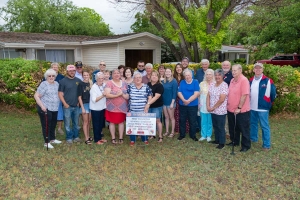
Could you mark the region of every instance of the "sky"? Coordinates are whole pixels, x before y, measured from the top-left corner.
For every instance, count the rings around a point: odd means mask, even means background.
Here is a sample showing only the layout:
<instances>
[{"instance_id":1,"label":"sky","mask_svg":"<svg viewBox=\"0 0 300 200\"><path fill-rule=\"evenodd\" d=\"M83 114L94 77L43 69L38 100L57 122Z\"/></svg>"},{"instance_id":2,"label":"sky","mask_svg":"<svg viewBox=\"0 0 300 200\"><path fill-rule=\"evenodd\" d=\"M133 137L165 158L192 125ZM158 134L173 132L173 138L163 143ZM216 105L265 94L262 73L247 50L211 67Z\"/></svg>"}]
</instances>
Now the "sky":
<instances>
[{"instance_id":1,"label":"sky","mask_svg":"<svg viewBox=\"0 0 300 200\"><path fill-rule=\"evenodd\" d=\"M116 6L106 0L72 0L72 1L76 6L81 7L87 7L93 9L99 14L101 15L104 20L104 22L110 26L112 32L116 34L130 33L130 27L135 21L134 17L134 13L121 13L120 8L116 8ZM0 7L6 6L5 5L7 1L7 0L0 0ZM0 17L0 24L2 25L5 23Z\"/></svg>"}]
</instances>

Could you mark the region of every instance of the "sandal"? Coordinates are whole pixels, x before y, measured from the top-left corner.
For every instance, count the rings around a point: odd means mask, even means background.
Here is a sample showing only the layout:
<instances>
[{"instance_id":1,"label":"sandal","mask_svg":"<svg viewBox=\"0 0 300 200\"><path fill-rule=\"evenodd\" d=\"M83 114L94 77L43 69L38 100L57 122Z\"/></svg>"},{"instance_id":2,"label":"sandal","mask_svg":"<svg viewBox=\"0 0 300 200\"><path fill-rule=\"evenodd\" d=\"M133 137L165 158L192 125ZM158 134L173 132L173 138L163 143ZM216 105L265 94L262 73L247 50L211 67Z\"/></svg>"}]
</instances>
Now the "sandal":
<instances>
[{"instance_id":1,"label":"sandal","mask_svg":"<svg viewBox=\"0 0 300 200\"><path fill-rule=\"evenodd\" d=\"M159 137L158 142L162 142L163 141L163 137Z\"/></svg>"},{"instance_id":2,"label":"sandal","mask_svg":"<svg viewBox=\"0 0 300 200\"><path fill-rule=\"evenodd\" d=\"M167 132L162 136L168 136L169 133Z\"/></svg>"},{"instance_id":3,"label":"sandal","mask_svg":"<svg viewBox=\"0 0 300 200\"><path fill-rule=\"evenodd\" d=\"M157 137L153 136L150 136L149 139L155 139Z\"/></svg>"},{"instance_id":4,"label":"sandal","mask_svg":"<svg viewBox=\"0 0 300 200\"><path fill-rule=\"evenodd\" d=\"M171 133L168 137L172 138L173 137L176 135L173 133Z\"/></svg>"},{"instance_id":5,"label":"sandal","mask_svg":"<svg viewBox=\"0 0 300 200\"><path fill-rule=\"evenodd\" d=\"M85 143L85 144L90 145L92 144L90 140L86 140Z\"/></svg>"},{"instance_id":6,"label":"sandal","mask_svg":"<svg viewBox=\"0 0 300 200\"><path fill-rule=\"evenodd\" d=\"M123 144L123 139L119 139L119 144Z\"/></svg>"},{"instance_id":7,"label":"sandal","mask_svg":"<svg viewBox=\"0 0 300 200\"><path fill-rule=\"evenodd\" d=\"M116 139L113 139L111 140L112 144L117 144Z\"/></svg>"},{"instance_id":8,"label":"sandal","mask_svg":"<svg viewBox=\"0 0 300 200\"><path fill-rule=\"evenodd\" d=\"M93 138L91 137L88 138L89 141L93 141Z\"/></svg>"}]
</instances>

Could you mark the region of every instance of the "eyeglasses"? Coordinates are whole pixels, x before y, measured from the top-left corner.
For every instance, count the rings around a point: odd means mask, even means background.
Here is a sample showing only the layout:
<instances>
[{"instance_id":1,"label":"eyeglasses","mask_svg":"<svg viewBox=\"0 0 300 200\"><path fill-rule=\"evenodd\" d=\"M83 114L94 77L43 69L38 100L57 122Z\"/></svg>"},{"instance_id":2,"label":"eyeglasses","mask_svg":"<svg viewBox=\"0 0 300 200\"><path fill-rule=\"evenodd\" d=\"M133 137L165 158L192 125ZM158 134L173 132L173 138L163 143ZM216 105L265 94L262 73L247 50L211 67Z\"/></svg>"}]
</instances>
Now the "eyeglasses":
<instances>
[{"instance_id":1,"label":"eyeglasses","mask_svg":"<svg viewBox=\"0 0 300 200\"><path fill-rule=\"evenodd\" d=\"M144 65L138 65L138 67L144 67Z\"/></svg>"},{"instance_id":2,"label":"eyeglasses","mask_svg":"<svg viewBox=\"0 0 300 200\"><path fill-rule=\"evenodd\" d=\"M55 77L55 75L48 75L48 77Z\"/></svg>"},{"instance_id":3,"label":"eyeglasses","mask_svg":"<svg viewBox=\"0 0 300 200\"><path fill-rule=\"evenodd\" d=\"M106 64L98 64L101 66L106 66Z\"/></svg>"}]
</instances>

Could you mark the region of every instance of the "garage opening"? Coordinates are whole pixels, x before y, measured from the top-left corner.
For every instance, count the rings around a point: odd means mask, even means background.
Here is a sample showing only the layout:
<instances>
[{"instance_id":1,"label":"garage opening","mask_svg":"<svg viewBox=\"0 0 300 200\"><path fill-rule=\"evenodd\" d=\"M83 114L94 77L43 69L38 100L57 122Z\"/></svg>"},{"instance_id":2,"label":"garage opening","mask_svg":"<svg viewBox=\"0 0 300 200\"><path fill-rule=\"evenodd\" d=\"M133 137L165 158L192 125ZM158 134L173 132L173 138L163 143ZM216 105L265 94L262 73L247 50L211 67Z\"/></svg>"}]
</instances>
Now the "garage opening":
<instances>
[{"instance_id":1,"label":"garage opening","mask_svg":"<svg viewBox=\"0 0 300 200\"><path fill-rule=\"evenodd\" d=\"M152 63L153 65L153 50L125 50L125 61L126 67L130 67L134 69L135 68L137 67L137 63L139 60L143 60L145 63Z\"/></svg>"}]
</instances>

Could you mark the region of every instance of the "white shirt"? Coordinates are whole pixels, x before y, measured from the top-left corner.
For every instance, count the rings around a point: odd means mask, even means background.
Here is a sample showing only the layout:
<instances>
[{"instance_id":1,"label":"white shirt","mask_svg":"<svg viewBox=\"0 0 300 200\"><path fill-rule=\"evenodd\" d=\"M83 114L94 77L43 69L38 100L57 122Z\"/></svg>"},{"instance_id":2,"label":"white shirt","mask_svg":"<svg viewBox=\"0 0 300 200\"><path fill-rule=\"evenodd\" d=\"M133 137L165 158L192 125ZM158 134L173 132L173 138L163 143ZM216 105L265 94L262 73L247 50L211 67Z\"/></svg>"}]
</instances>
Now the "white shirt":
<instances>
[{"instance_id":1,"label":"white shirt","mask_svg":"<svg viewBox=\"0 0 300 200\"><path fill-rule=\"evenodd\" d=\"M104 97L97 102L96 103L96 98L102 95L104 91L104 88L105 84L102 85L104 86L98 86L95 82L92 87L90 91L90 101L89 105L91 110L100 111L106 108L106 97Z\"/></svg>"},{"instance_id":2,"label":"white shirt","mask_svg":"<svg viewBox=\"0 0 300 200\"><path fill-rule=\"evenodd\" d=\"M82 82L83 81L83 77L82 74L81 74L76 71L75 76L75 77L79 78Z\"/></svg>"},{"instance_id":3,"label":"white shirt","mask_svg":"<svg viewBox=\"0 0 300 200\"><path fill-rule=\"evenodd\" d=\"M257 80L254 78L251 85L250 98L250 109L256 111L266 112L268 110L258 109L258 102L259 84L261 80L262 76L261 78Z\"/></svg>"}]
</instances>

